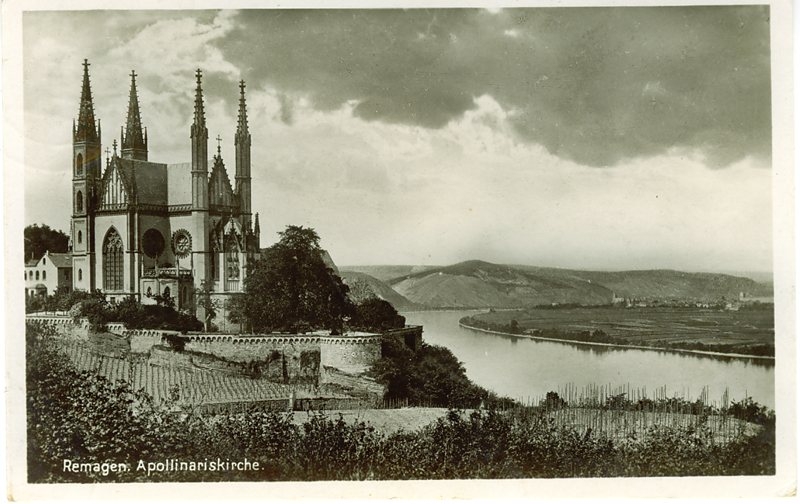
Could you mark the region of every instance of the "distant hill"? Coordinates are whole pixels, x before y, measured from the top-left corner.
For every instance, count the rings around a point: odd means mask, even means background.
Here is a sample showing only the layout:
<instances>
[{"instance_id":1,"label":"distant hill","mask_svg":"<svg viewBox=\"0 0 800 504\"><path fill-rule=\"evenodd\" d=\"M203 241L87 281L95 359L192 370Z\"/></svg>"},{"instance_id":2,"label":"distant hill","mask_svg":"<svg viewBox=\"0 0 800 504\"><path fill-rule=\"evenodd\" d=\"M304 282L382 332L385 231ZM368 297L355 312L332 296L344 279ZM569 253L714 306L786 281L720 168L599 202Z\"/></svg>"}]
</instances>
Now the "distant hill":
<instances>
[{"instance_id":1,"label":"distant hill","mask_svg":"<svg viewBox=\"0 0 800 504\"><path fill-rule=\"evenodd\" d=\"M722 298L737 299L740 292L745 292L755 296L772 296L772 289L751 279L716 273L691 273L669 270L648 270L644 271L609 272L584 272L586 277L611 289L620 297L653 298L657 299L684 298L703 300L717 300Z\"/></svg>"},{"instance_id":2,"label":"distant hill","mask_svg":"<svg viewBox=\"0 0 800 504\"><path fill-rule=\"evenodd\" d=\"M341 269L345 271L364 273L384 282L386 282L392 279L406 275L417 273L436 268L437 266L401 265L372 265L370 266L342 266Z\"/></svg>"},{"instance_id":3,"label":"distant hill","mask_svg":"<svg viewBox=\"0 0 800 504\"><path fill-rule=\"evenodd\" d=\"M761 284L769 285L773 285L774 276L773 272L769 271L719 271L721 273L733 276L749 278Z\"/></svg>"},{"instance_id":4,"label":"distant hill","mask_svg":"<svg viewBox=\"0 0 800 504\"><path fill-rule=\"evenodd\" d=\"M445 267L435 267L416 272L410 271L387 282L393 289L412 302L432 307L465 308L480 307L513 308L555 303L572 303L590 305L611 303L613 293L620 297L660 299L718 300L722 298L735 299L741 291L754 296L772 296L771 287L746 278L723 274L693 273L665 270L598 272L524 266L499 265L477 260L472 260ZM392 271L388 266L383 272Z\"/></svg>"},{"instance_id":5,"label":"distant hill","mask_svg":"<svg viewBox=\"0 0 800 504\"><path fill-rule=\"evenodd\" d=\"M364 297L371 294L392 304L395 309L399 311L405 311L416 310L423 307L409 300L397 292L390 286L384 282L374 277L364 273L351 271L340 271L340 275L347 285L351 287L351 294L355 294L355 297Z\"/></svg>"},{"instance_id":6,"label":"distant hill","mask_svg":"<svg viewBox=\"0 0 800 504\"><path fill-rule=\"evenodd\" d=\"M389 283L398 292L414 302L434 307L464 308L479 307L523 307L541 304L560 303L605 304L611 301L612 293L608 288L593 283L585 279L558 271L554 274L547 271L537 272L475 260L407 275L393 279Z\"/></svg>"}]
</instances>

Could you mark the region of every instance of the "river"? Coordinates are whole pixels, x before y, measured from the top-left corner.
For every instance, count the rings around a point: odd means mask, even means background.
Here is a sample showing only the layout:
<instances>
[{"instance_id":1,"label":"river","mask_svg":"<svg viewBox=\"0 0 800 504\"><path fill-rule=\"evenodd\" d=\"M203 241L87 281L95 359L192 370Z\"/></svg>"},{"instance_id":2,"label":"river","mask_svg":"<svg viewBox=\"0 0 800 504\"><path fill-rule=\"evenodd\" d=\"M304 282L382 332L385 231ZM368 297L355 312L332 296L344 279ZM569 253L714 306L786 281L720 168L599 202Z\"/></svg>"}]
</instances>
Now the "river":
<instances>
[{"instance_id":1,"label":"river","mask_svg":"<svg viewBox=\"0 0 800 504\"><path fill-rule=\"evenodd\" d=\"M549 391L563 390L566 385L571 384L579 389L588 385L605 385L645 388L650 396L658 388L665 387L668 396L676 395L693 400L699 397L703 388L707 386L709 400L719 403L727 387L730 400L740 400L750 395L755 401L774 409L774 365L741 359L724 359L666 352L576 345L489 334L463 328L458 323L460 318L478 312L472 311L403 312L408 324L424 325L423 339L428 343L448 347L463 364L469 378L476 383L499 394L525 401L543 396Z\"/></svg>"}]
</instances>

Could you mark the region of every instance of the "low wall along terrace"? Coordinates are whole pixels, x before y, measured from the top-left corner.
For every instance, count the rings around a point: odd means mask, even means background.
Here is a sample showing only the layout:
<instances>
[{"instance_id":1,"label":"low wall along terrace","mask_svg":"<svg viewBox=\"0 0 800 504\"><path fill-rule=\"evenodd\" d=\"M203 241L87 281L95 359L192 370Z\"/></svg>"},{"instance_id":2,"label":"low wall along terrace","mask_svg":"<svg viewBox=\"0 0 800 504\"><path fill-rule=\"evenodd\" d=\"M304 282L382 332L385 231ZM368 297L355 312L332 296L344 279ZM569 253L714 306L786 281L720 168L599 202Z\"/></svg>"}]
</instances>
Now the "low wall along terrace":
<instances>
[{"instance_id":1,"label":"low wall along terrace","mask_svg":"<svg viewBox=\"0 0 800 504\"><path fill-rule=\"evenodd\" d=\"M319 341L321 365L336 368L348 373L360 373L365 371L381 357L381 346L382 336L378 334L362 334L364 335L322 336Z\"/></svg>"},{"instance_id":2,"label":"low wall along terrace","mask_svg":"<svg viewBox=\"0 0 800 504\"><path fill-rule=\"evenodd\" d=\"M332 367L348 373L362 373L381 357L381 343L384 336L380 334L359 332L340 335L330 335L325 333L244 335L193 333L184 335L174 331L144 329L140 330L130 330L120 323L110 323L105 327L108 333L125 337L129 343L130 353L148 354L155 345L166 345L168 335L181 337L185 342L184 351L212 355L229 361L247 364L256 363L263 374L270 378L285 381L317 380L320 376L322 367ZM84 320L76 322L66 316L30 314L27 320L38 320L55 327L62 336L71 339L89 341L88 322ZM411 326L406 328L387 332L386 337L401 338L415 350L421 342L422 326Z\"/></svg>"},{"instance_id":3,"label":"low wall along terrace","mask_svg":"<svg viewBox=\"0 0 800 504\"><path fill-rule=\"evenodd\" d=\"M184 351L212 355L229 361L255 365L260 375L265 376L272 380L290 382L318 381L320 374L320 349L318 337L309 337L301 335L249 335L245 336L221 334L192 334L184 336L185 344Z\"/></svg>"}]
</instances>

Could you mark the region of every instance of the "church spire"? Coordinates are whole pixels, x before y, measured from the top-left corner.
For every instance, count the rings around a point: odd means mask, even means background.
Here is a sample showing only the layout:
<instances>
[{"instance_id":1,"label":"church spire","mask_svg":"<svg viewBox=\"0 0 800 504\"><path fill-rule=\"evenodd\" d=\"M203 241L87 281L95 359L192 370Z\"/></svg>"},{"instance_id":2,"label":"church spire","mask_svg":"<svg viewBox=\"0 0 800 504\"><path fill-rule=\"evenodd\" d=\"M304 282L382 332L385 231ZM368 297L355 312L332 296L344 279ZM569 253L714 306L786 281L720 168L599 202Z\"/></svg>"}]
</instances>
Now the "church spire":
<instances>
[{"instance_id":1,"label":"church spire","mask_svg":"<svg viewBox=\"0 0 800 504\"><path fill-rule=\"evenodd\" d=\"M242 79L239 84L240 90L239 110L238 117L238 121L236 133L236 145L245 137L249 137L249 130L248 125L245 92L245 83Z\"/></svg>"},{"instance_id":2,"label":"church spire","mask_svg":"<svg viewBox=\"0 0 800 504\"><path fill-rule=\"evenodd\" d=\"M101 146L101 134L99 121L95 117L89 74L89 62L83 59L83 78L79 112L77 121L73 123L72 184L72 203L71 236L73 260L73 267L84 271L84 276L74 275L72 289L90 292L96 288L95 228L94 215L98 206L99 181L102 171Z\"/></svg>"},{"instance_id":3,"label":"church spire","mask_svg":"<svg viewBox=\"0 0 800 504\"><path fill-rule=\"evenodd\" d=\"M147 161L147 141L143 133L136 86L136 74L133 70L130 75L131 77L131 82L127 120L122 141L122 158L143 160Z\"/></svg>"},{"instance_id":4,"label":"church spire","mask_svg":"<svg viewBox=\"0 0 800 504\"><path fill-rule=\"evenodd\" d=\"M235 191L239 204L239 208L242 215L243 223L244 227L248 227L252 216L251 201L251 166L250 157L251 137L248 126L245 92L245 83L242 79L239 84L240 91L239 108L237 128L235 136L235 162L236 166L235 177Z\"/></svg>"},{"instance_id":5,"label":"church spire","mask_svg":"<svg viewBox=\"0 0 800 504\"><path fill-rule=\"evenodd\" d=\"M200 69L197 69L196 74L196 83L197 81L194 111L194 119L193 128L205 128L205 121L202 88L201 84L202 74Z\"/></svg>"},{"instance_id":6,"label":"church spire","mask_svg":"<svg viewBox=\"0 0 800 504\"><path fill-rule=\"evenodd\" d=\"M202 76L201 70L197 69L196 74L197 81L194 112L194 119L191 129L192 151L192 209L200 211L207 211L209 202L208 195L208 132L205 121L201 80Z\"/></svg>"},{"instance_id":7,"label":"church spire","mask_svg":"<svg viewBox=\"0 0 800 504\"><path fill-rule=\"evenodd\" d=\"M83 65L84 69L80 106L77 124L74 128L74 142L96 142L100 139L96 127L88 68L89 66L88 60L84 59Z\"/></svg>"}]
</instances>

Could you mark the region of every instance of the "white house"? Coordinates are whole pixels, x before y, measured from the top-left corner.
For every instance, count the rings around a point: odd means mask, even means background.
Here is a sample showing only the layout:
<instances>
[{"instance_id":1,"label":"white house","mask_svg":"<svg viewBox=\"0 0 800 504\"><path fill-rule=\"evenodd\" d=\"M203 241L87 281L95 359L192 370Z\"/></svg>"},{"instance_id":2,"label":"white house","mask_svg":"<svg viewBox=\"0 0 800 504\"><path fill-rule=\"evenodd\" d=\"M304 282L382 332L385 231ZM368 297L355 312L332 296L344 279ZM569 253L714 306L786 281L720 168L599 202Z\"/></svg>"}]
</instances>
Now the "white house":
<instances>
[{"instance_id":1,"label":"white house","mask_svg":"<svg viewBox=\"0 0 800 504\"><path fill-rule=\"evenodd\" d=\"M61 287L68 292L72 290L72 256L68 253L52 253L48 251L38 260L31 260L26 262L24 275L25 281L26 297L53 295Z\"/></svg>"}]
</instances>

